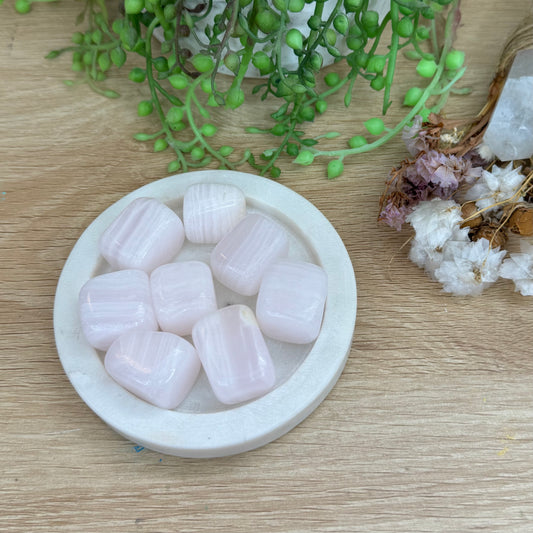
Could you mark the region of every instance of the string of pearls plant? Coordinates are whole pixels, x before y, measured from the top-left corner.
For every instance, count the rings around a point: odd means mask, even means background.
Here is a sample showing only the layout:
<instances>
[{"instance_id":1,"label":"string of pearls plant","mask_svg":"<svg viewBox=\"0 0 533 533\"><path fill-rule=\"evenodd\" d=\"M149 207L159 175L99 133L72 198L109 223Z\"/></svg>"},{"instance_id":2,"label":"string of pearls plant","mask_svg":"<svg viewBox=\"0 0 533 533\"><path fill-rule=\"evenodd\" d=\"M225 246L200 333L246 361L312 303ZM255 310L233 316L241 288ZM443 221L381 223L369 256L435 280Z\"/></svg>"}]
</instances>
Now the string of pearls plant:
<instances>
[{"instance_id":1,"label":"string of pearls plant","mask_svg":"<svg viewBox=\"0 0 533 533\"><path fill-rule=\"evenodd\" d=\"M281 161L288 160L300 165L310 165L318 159L325 159L328 178L336 178L343 173L345 158L378 148L412 122L415 115L426 117L439 111L465 70L463 52L451 48L459 16L459 0L231 0L220 2L213 0L125 0L115 17L115 3L102 0L82 0L83 8L75 23L85 25L85 30L73 32L71 45L47 54L50 59L69 52L76 79L64 80L69 87L84 82L103 95L114 99L120 95L103 84L112 68L124 69L129 55L141 56L145 65L128 70L130 80L147 86L146 98L137 105L138 116L157 115L159 126L153 131L137 133L135 139L152 143L154 151L171 153L168 171L172 173L218 164L219 168L234 169L246 163L262 174L277 178L281 172ZM212 120L212 109L221 106L235 111L237 124L239 110L247 98L242 80L250 76L259 76L252 92L262 99L272 99L280 104L271 115L271 126L266 128L248 127L250 146L254 146L253 134L270 136L272 147L258 154L248 147L240 148L217 143L217 132L222 126ZM325 114L333 95L341 93L346 108L357 101L357 83L368 83L382 101L382 117L368 117L363 131L343 140L338 132L328 130L313 137L306 135L306 124ZM404 54L414 62L416 84L404 96L405 116L396 124L387 127L384 119L391 102L391 92L399 54ZM30 12L34 2L55 0L16 0L15 9L21 13ZM230 82L221 83L221 76L231 74ZM321 141L336 138L334 147ZM322 68L333 62L340 68Z\"/></svg>"}]
</instances>

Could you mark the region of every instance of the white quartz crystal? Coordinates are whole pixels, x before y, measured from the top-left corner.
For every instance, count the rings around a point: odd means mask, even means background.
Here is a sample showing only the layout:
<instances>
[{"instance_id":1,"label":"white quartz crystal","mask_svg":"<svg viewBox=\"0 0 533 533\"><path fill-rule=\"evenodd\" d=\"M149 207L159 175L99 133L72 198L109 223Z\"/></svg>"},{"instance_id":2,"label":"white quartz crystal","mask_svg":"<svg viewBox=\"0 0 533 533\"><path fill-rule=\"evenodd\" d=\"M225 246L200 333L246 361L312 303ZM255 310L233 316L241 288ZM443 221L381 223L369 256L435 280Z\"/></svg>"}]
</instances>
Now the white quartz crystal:
<instances>
[{"instance_id":1,"label":"white quartz crystal","mask_svg":"<svg viewBox=\"0 0 533 533\"><path fill-rule=\"evenodd\" d=\"M194 243L216 243L232 229L246 215L246 201L243 192L238 188L232 185L209 183L200 183L189 186L185 193L183 204L183 221L187 239Z\"/></svg>"},{"instance_id":2,"label":"white quartz crystal","mask_svg":"<svg viewBox=\"0 0 533 533\"><path fill-rule=\"evenodd\" d=\"M201 366L197 353L194 347L184 339L171 333L147 331L133 331L122 335L111 345L105 356L104 365L111 377L127 390L144 400L163 409L174 409L183 401L190 391L198 376Z\"/></svg>"},{"instance_id":3,"label":"white quartz crystal","mask_svg":"<svg viewBox=\"0 0 533 533\"><path fill-rule=\"evenodd\" d=\"M288 237L283 227L273 220L257 213L248 215L229 233L217 244L211 255L211 266L214 277L227 287L240 294L250 296L257 293L264 271L275 261L286 256L289 248Z\"/></svg>"},{"instance_id":4,"label":"white quartz crystal","mask_svg":"<svg viewBox=\"0 0 533 533\"><path fill-rule=\"evenodd\" d=\"M265 272L260 287L256 305L256 314L258 322L263 333L272 338L289 343L304 344L314 341L318 336L321 326L327 294L327 275L321 267L308 262L283 260L275 263Z\"/></svg>"},{"instance_id":5,"label":"white quartz crystal","mask_svg":"<svg viewBox=\"0 0 533 533\"><path fill-rule=\"evenodd\" d=\"M131 203L111 224L102 235L99 243L100 251L106 260L116 269L138 269L149 272L158 266L169 262L179 251L183 244L185 235L182 221L175 212L158 200L151 198L138 198Z\"/></svg>"},{"instance_id":6,"label":"white quartz crystal","mask_svg":"<svg viewBox=\"0 0 533 533\"><path fill-rule=\"evenodd\" d=\"M192 337L210 384L217 399L224 404L234 404L253 399L263 395L272 389L275 383L275 372L269 351L252 310L245 305L233 305L221 309L199 320L193 328Z\"/></svg>"},{"instance_id":7,"label":"white quartz crystal","mask_svg":"<svg viewBox=\"0 0 533 533\"><path fill-rule=\"evenodd\" d=\"M190 335L192 328L196 321L205 315L217 310L216 298L212 275L208 265L200 261L183 261L160 266L151 273L150 280L154 308L159 325L162 330L174 333L178 335Z\"/></svg>"},{"instance_id":8,"label":"white quartz crystal","mask_svg":"<svg viewBox=\"0 0 533 533\"><path fill-rule=\"evenodd\" d=\"M123 333L133 330L157 330L158 326L152 303L150 291L149 277L143 270L123 270L97 276L85 283L80 292L79 297L80 319L83 333L90 345L99 350L107 350L111 344Z\"/></svg>"},{"instance_id":9,"label":"white quartz crystal","mask_svg":"<svg viewBox=\"0 0 533 533\"><path fill-rule=\"evenodd\" d=\"M528 158L533 155L533 49L526 49L517 53L484 136L484 142L501 161L508 161Z\"/></svg>"}]
</instances>

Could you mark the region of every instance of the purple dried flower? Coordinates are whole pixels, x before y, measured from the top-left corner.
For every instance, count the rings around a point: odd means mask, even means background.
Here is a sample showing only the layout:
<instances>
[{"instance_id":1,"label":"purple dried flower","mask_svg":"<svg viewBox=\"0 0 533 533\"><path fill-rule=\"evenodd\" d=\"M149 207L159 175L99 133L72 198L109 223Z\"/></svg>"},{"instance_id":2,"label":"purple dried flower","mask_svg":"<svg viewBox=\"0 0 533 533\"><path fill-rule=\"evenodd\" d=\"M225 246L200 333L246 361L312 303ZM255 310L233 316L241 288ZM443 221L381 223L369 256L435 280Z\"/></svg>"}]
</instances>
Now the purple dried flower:
<instances>
[{"instance_id":1,"label":"purple dried flower","mask_svg":"<svg viewBox=\"0 0 533 533\"><path fill-rule=\"evenodd\" d=\"M381 210L379 217L379 220L396 229L400 231L404 222L411 211L414 204L411 204L410 199L401 193L395 192L388 197L385 205Z\"/></svg>"},{"instance_id":2,"label":"purple dried flower","mask_svg":"<svg viewBox=\"0 0 533 533\"><path fill-rule=\"evenodd\" d=\"M469 182L481 175L482 167L473 167L471 161L463 157L459 157L452 155L447 155L436 150L431 150L420 155L415 162L415 167L416 171L429 185L435 195L442 198L450 197L457 189L462 180Z\"/></svg>"},{"instance_id":3,"label":"purple dried flower","mask_svg":"<svg viewBox=\"0 0 533 533\"><path fill-rule=\"evenodd\" d=\"M407 149L412 156L416 156L420 151L427 151L428 147L425 141L425 135L422 134L422 117L418 114L414 119L412 126L405 126L402 131L402 137Z\"/></svg>"},{"instance_id":4,"label":"purple dried flower","mask_svg":"<svg viewBox=\"0 0 533 533\"><path fill-rule=\"evenodd\" d=\"M399 167L392 169L386 192L382 197L379 219L390 226L400 230L405 218L419 202L435 198L450 199L463 181L469 183L481 176L483 168L479 166L474 166L470 158L447 155L437 150L430 149L419 153L415 160L404 160Z\"/></svg>"}]
</instances>

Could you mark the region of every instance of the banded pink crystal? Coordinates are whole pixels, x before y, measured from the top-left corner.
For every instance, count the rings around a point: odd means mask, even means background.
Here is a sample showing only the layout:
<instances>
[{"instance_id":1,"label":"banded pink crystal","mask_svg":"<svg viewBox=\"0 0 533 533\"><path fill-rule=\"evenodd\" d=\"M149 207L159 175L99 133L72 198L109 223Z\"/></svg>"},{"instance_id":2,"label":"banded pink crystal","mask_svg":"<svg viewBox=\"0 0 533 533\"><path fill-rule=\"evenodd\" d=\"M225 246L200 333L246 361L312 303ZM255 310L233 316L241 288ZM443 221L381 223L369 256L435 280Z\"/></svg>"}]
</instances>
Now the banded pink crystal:
<instances>
[{"instance_id":1,"label":"banded pink crystal","mask_svg":"<svg viewBox=\"0 0 533 533\"><path fill-rule=\"evenodd\" d=\"M260 214L254 213L248 215L229 233L217 244L211 255L211 266L214 277L224 285L239 294L250 296L257 293L264 272L272 263L281 258L287 256L289 246L288 237L283 227L275 221Z\"/></svg>"},{"instance_id":2,"label":"banded pink crystal","mask_svg":"<svg viewBox=\"0 0 533 533\"><path fill-rule=\"evenodd\" d=\"M250 400L263 395L272 389L275 383L275 370L269 351L252 310L245 305L233 305L221 309L199 320L193 328L192 335L193 341L213 391L218 400L225 404L234 404Z\"/></svg>"},{"instance_id":3,"label":"banded pink crystal","mask_svg":"<svg viewBox=\"0 0 533 533\"><path fill-rule=\"evenodd\" d=\"M176 256L183 244L185 235L182 221L174 211L158 200L151 198L138 198L131 203L111 224L102 235L99 244L101 254L115 269L138 269L150 272L156 267L169 262Z\"/></svg>"},{"instance_id":4,"label":"banded pink crystal","mask_svg":"<svg viewBox=\"0 0 533 533\"><path fill-rule=\"evenodd\" d=\"M189 186L185 193L183 204L183 219L186 237L190 241L194 243L216 243L237 225L236 224L246 215L246 202L244 194L239 188L232 185L209 183L200 183Z\"/></svg>"},{"instance_id":5,"label":"banded pink crystal","mask_svg":"<svg viewBox=\"0 0 533 533\"><path fill-rule=\"evenodd\" d=\"M200 261L185 261L163 265L154 270L150 277L150 282L155 313L160 327L164 331L170 332L178 335L190 335L193 325L203 316L217 310L215 291L211 271L208 265Z\"/></svg>"},{"instance_id":6,"label":"banded pink crystal","mask_svg":"<svg viewBox=\"0 0 533 533\"><path fill-rule=\"evenodd\" d=\"M105 356L104 363L106 369L113 379L127 390L142 399L158 407L165 409L174 409L185 399L197 379L201 366L196 350L189 342L179 336L166 332L140 331L133 331L121 335L110 347Z\"/></svg>"},{"instance_id":7,"label":"banded pink crystal","mask_svg":"<svg viewBox=\"0 0 533 533\"><path fill-rule=\"evenodd\" d=\"M271 265L264 275L261 284L256 304L256 315L260 328L265 335L281 341L298 344L304 344L314 341L317 337L320 331L327 294L327 276L324 270L317 265L308 262L283 260Z\"/></svg>"},{"instance_id":8,"label":"banded pink crystal","mask_svg":"<svg viewBox=\"0 0 533 533\"><path fill-rule=\"evenodd\" d=\"M98 350L107 350L112 343L123 333L133 330L157 330L158 326L152 303L149 280L148 275L143 271L130 269L99 275L87 281L80 291L79 298L80 317L82 330L89 344Z\"/></svg>"}]
</instances>

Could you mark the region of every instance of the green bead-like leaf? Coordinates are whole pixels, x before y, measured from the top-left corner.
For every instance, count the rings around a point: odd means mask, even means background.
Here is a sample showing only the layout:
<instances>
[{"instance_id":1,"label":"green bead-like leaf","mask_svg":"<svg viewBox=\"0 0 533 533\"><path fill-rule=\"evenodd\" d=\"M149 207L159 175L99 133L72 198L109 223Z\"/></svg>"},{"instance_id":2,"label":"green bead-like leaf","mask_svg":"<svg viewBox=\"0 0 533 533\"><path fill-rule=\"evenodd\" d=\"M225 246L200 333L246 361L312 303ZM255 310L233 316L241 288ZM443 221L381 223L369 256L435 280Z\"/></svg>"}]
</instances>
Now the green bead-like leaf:
<instances>
[{"instance_id":1,"label":"green bead-like leaf","mask_svg":"<svg viewBox=\"0 0 533 533\"><path fill-rule=\"evenodd\" d=\"M212 58L206 55L202 54L196 54L192 59L192 63L194 67L198 72L203 73L210 72L214 67L214 63Z\"/></svg>"},{"instance_id":2,"label":"green bead-like leaf","mask_svg":"<svg viewBox=\"0 0 533 533\"><path fill-rule=\"evenodd\" d=\"M232 109L235 109L244 103L245 98L244 91L238 87L234 87L227 92L226 99L226 106Z\"/></svg>"},{"instance_id":3,"label":"green bead-like leaf","mask_svg":"<svg viewBox=\"0 0 533 533\"><path fill-rule=\"evenodd\" d=\"M326 84L330 87L334 86L340 82L340 77L338 73L334 72L330 72L325 76L324 80Z\"/></svg>"},{"instance_id":4,"label":"green bead-like leaf","mask_svg":"<svg viewBox=\"0 0 533 533\"><path fill-rule=\"evenodd\" d=\"M115 66L119 68L122 67L126 60L127 56L123 49L119 47L112 49L110 53L110 58L112 62Z\"/></svg>"},{"instance_id":5,"label":"green bead-like leaf","mask_svg":"<svg viewBox=\"0 0 533 533\"><path fill-rule=\"evenodd\" d=\"M353 149L358 148L367 144L369 144L368 143L365 137L358 135L351 137L348 142L349 146Z\"/></svg>"},{"instance_id":6,"label":"green bead-like leaf","mask_svg":"<svg viewBox=\"0 0 533 533\"><path fill-rule=\"evenodd\" d=\"M158 152L163 151L168 147L168 144L166 140L162 138L158 139L154 142L154 152Z\"/></svg>"},{"instance_id":7,"label":"green bead-like leaf","mask_svg":"<svg viewBox=\"0 0 533 533\"><path fill-rule=\"evenodd\" d=\"M107 71L111 66L111 61L110 56L106 51L98 56L98 63L99 67L101 70L103 72Z\"/></svg>"},{"instance_id":8,"label":"green bead-like leaf","mask_svg":"<svg viewBox=\"0 0 533 533\"><path fill-rule=\"evenodd\" d=\"M338 160L333 160L329 162L327 169L327 175L328 179L332 179L336 178L341 175L344 169L343 163L340 159Z\"/></svg>"},{"instance_id":9,"label":"green bead-like leaf","mask_svg":"<svg viewBox=\"0 0 533 533\"><path fill-rule=\"evenodd\" d=\"M431 78L435 73L437 69L437 65L435 61L422 58L417 65L416 70L419 75L426 78Z\"/></svg>"},{"instance_id":10,"label":"green bead-like leaf","mask_svg":"<svg viewBox=\"0 0 533 533\"><path fill-rule=\"evenodd\" d=\"M189 81L186 75L182 74L173 74L175 75L171 75L168 79L169 82L174 88L179 90L187 87L189 83Z\"/></svg>"},{"instance_id":11,"label":"green bead-like leaf","mask_svg":"<svg viewBox=\"0 0 533 533\"><path fill-rule=\"evenodd\" d=\"M307 150L302 150L298 155L294 161L294 163L306 166L312 164L314 159L314 155L311 151Z\"/></svg>"},{"instance_id":12,"label":"green bead-like leaf","mask_svg":"<svg viewBox=\"0 0 533 533\"><path fill-rule=\"evenodd\" d=\"M411 107L415 106L418 102L422 96L424 91L418 87L412 87L406 93L404 98L403 105Z\"/></svg>"},{"instance_id":13,"label":"green bead-like leaf","mask_svg":"<svg viewBox=\"0 0 533 533\"><path fill-rule=\"evenodd\" d=\"M177 172L180 169L181 165L179 161L178 160L174 160L169 163L167 167L167 171L171 173L173 172Z\"/></svg>"},{"instance_id":14,"label":"green bead-like leaf","mask_svg":"<svg viewBox=\"0 0 533 533\"><path fill-rule=\"evenodd\" d=\"M465 57L465 52L457 50L452 50L446 55L445 62L446 68L449 70L456 70L462 67L464 63Z\"/></svg>"},{"instance_id":15,"label":"green bead-like leaf","mask_svg":"<svg viewBox=\"0 0 533 533\"><path fill-rule=\"evenodd\" d=\"M220 147L219 152L222 157L227 157L233 153L234 149L234 148L230 146L225 145Z\"/></svg>"},{"instance_id":16,"label":"green bead-like leaf","mask_svg":"<svg viewBox=\"0 0 533 533\"><path fill-rule=\"evenodd\" d=\"M211 137L215 135L217 131L217 129L213 124L207 123L203 125L202 124L201 130L200 130L203 136L206 137Z\"/></svg>"},{"instance_id":17,"label":"green bead-like leaf","mask_svg":"<svg viewBox=\"0 0 533 533\"><path fill-rule=\"evenodd\" d=\"M291 48L295 50L301 50L303 47L303 36L301 32L296 28L292 28L287 32L285 40L287 45Z\"/></svg>"},{"instance_id":18,"label":"green bead-like leaf","mask_svg":"<svg viewBox=\"0 0 533 533\"><path fill-rule=\"evenodd\" d=\"M379 135L384 131L385 127L384 123L382 119L378 117L373 117L365 122L364 124L367 130L373 135Z\"/></svg>"}]
</instances>

